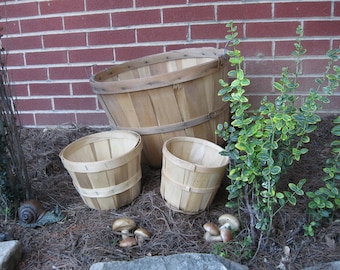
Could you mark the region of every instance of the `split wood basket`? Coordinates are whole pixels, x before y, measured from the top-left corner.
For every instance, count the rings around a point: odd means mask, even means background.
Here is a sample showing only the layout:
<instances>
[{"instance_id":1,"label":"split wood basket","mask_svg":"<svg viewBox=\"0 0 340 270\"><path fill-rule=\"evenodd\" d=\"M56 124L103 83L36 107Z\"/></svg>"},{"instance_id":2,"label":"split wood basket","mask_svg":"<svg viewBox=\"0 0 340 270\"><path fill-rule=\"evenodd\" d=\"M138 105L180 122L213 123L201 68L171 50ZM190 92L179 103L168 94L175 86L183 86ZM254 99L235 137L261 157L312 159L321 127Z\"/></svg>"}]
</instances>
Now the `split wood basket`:
<instances>
[{"instance_id":1,"label":"split wood basket","mask_svg":"<svg viewBox=\"0 0 340 270\"><path fill-rule=\"evenodd\" d=\"M85 204L91 208L99 210L105 210L116 209L120 207L131 203L141 192L141 179L142 175L141 166L141 158L142 146L140 134L132 131L117 130L115 131L102 132L83 137L71 143L60 152L60 157L63 164L72 178L74 186L82 198Z\"/></svg>"},{"instance_id":2,"label":"split wood basket","mask_svg":"<svg viewBox=\"0 0 340 270\"><path fill-rule=\"evenodd\" d=\"M221 183L221 181L226 171L227 164L229 163L229 157L220 155L220 153L223 149L219 146L206 140L190 137L175 137L165 142L162 150L163 154L163 160L161 178L161 185L160 189L161 195L166 203L171 209L188 214L194 214L204 210L211 204Z\"/></svg>"},{"instance_id":3,"label":"split wood basket","mask_svg":"<svg viewBox=\"0 0 340 270\"><path fill-rule=\"evenodd\" d=\"M162 146L167 139L177 136L190 136L205 139L218 144L222 143L221 139L215 135L216 125L229 120L229 107L217 94L220 88L219 79L227 77L227 61L222 50L211 48L193 48L152 55L124 63L116 65L98 73L90 78L90 82L93 92L96 93L113 129L135 130L143 137L143 160L153 167L160 168L162 161Z\"/></svg>"}]
</instances>

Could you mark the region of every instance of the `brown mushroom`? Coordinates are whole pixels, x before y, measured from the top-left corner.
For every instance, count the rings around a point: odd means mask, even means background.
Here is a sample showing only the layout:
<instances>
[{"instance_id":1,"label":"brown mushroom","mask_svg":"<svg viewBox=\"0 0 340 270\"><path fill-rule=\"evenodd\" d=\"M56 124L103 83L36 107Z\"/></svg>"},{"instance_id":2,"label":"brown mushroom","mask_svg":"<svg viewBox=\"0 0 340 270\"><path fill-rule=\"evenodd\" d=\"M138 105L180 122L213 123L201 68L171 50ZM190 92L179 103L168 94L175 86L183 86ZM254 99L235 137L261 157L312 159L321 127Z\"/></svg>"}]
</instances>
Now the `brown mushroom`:
<instances>
[{"instance_id":1,"label":"brown mushroom","mask_svg":"<svg viewBox=\"0 0 340 270\"><path fill-rule=\"evenodd\" d=\"M146 239L150 239L151 237L151 233L146 230L147 229L142 228L138 228L138 229L134 231L134 234L137 241L138 245L141 245L145 240Z\"/></svg>"},{"instance_id":2,"label":"brown mushroom","mask_svg":"<svg viewBox=\"0 0 340 270\"><path fill-rule=\"evenodd\" d=\"M128 237L128 232L136 227L136 224L134 220L130 218L124 217L126 218L119 218L114 221L112 226L112 230L121 232L122 236L123 239Z\"/></svg>"},{"instance_id":3,"label":"brown mushroom","mask_svg":"<svg viewBox=\"0 0 340 270\"><path fill-rule=\"evenodd\" d=\"M238 231L240 227L240 224L238 220L235 216L228 214L224 214L219 217L218 221L221 226L220 229L221 231L221 228L228 228L234 231Z\"/></svg>"},{"instance_id":4,"label":"brown mushroom","mask_svg":"<svg viewBox=\"0 0 340 270\"><path fill-rule=\"evenodd\" d=\"M137 244L136 239L133 237L127 237L123 239L122 239L119 244L120 247L131 247Z\"/></svg>"},{"instance_id":5,"label":"brown mushroom","mask_svg":"<svg viewBox=\"0 0 340 270\"><path fill-rule=\"evenodd\" d=\"M216 236L220 234L220 233L219 229L217 225L211 222L210 222L203 224L203 228L204 228L206 232L210 233L212 236Z\"/></svg>"},{"instance_id":6,"label":"brown mushroom","mask_svg":"<svg viewBox=\"0 0 340 270\"><path fill-rule=\"evenodd\" d=\"M228 228L222 228L220 231L220 235L222 239L223 242L225 243L230 242L233 238L232 231Z\"/></svg>"},{"instance_id":7,"label":"brown mushroom","mask_svg":"<svg viewBox=\"0 0 340 270\"><path fill-rule=\"evenodd\" d=\"M203 225L204 230L206 231L204 235L204 239L207 241L222 241L222 240L219 229L217 225L211 222L208 222Z\"/></svg>"}]
</instances>

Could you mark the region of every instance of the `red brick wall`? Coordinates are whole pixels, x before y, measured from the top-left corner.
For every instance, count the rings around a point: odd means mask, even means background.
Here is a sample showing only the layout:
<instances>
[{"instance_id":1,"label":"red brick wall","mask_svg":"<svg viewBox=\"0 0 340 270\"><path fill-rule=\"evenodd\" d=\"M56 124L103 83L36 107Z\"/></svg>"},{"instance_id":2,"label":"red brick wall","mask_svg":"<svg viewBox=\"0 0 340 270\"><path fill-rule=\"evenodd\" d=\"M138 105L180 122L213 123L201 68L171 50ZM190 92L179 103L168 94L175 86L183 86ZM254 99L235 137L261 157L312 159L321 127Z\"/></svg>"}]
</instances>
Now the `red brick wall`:
<instances>
[{"instance_id":1,"label":"red brick wall","mask_svg":"<svg viewBox=\"0 0 340 270\"><path fill-rule=\"evenodd\" d=\"M65 0L43 1L21 0L0 0L0 26L4 27L3 47L8 51L8 66L9 74L17 100L17 107L21 114L21 120L25 126L48 126L69 123L98 126L107 125L108 121L89 85L88 80L90 76L111 65L143 56L186 47L224 47L226 31L225 24L232 18L239 27L239 33L242 38L241 51L246 56L245 69L252 82L247 93L254 104L258 103L263 95L275 95L272 85L274 79L278 77L283 66L292 66L294 61L291 55L297 25L302 23L305 33L304 44L308 50L303 66L304 77L300 80L304 90L309 90L314 78L322 74L325 61L325 51L340 46L340 1L255 1L181 0ZM325 106L322 113L340 113L340 88L329 105ZM301 91L301 100L306 92Z\"/></svg>"}]
</instances>

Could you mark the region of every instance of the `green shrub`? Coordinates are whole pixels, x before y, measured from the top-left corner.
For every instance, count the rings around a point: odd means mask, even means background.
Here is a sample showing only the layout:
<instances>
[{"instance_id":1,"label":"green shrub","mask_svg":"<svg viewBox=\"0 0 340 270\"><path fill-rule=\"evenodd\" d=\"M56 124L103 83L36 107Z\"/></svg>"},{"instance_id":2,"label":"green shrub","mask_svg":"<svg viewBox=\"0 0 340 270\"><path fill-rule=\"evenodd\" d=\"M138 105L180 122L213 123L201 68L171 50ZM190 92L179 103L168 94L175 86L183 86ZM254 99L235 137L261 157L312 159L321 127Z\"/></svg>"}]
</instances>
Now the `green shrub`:
<instances>
[{"instance_id":1,"label":"green shrub","mask_svg":"<svg viewBox=\"0 0 340 270\"><path fill-rule=\"evenodd\" d=\"M221 79L220 83L222 88L218 93L222 100L230 104L231 119L230 124L226 122L218 125L216 134L224 139L226 143L225 150L220 154L230 156L232 162L228 172L228 177L231 182L227 189L229 193L226 207L236 207L248 213L250 222L249 229L253 244L260 245L259 240L268 237L272 228L273 218L287 202L293 205L297 203L297 196L304 195L303 186L307 179L301 179L297 184L289 183L285 191L278 191L278 184L283 173L296 161L309 150L304 145L310 141L308 134L315 130L318 123L321 119L317 112L323 104L330 102L329 97L339 85L340 69L335 63L339 58L340 49L327 51L328 62L323 77L316 79L316 88L312 88L302 104L298 105L296 92L299 88L298 77L301 73L301 56L307 52L302 45L301 40L303 33L301 26L297 26L297 36L293 54L296 58L296 66L294 71L290 72L288 68L283 68L280 80L276 81L273 86L278 92L278 97L272 102L264 97L259 108L252 108L245 94L245 87L250 86L250 80L246 78L242 65L244 59L237 47L241 41L237 37L237 27L231 22L227 23L228 31L226 38L230 49L226 53L233 69L228 72L229 78L233 78L230 84Z\"/></svg>"}]
</instances>

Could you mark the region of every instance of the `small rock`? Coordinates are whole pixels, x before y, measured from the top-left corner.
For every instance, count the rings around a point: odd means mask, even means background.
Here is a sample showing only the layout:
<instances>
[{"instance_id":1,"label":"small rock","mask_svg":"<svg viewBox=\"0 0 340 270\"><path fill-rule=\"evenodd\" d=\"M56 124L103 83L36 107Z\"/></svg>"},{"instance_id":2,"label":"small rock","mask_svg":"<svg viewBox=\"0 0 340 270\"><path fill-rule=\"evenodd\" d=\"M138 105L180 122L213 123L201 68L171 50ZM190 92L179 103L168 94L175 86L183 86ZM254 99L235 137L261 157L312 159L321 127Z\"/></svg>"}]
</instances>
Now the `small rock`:
<instances>
[{"instance_id":1,"label":"small rock","mask_svg":"<svg viewBox=\"0 0 340 270\"><path fill-rule=\"evenodd\" d=\"M22 249L20 241L16 240L10 240L12 241L8 241L0 242L0 269L3 270L12 270L16 269L16 268L19 263L21 259L22 253Z\"/></svg>"}]
</instances>

